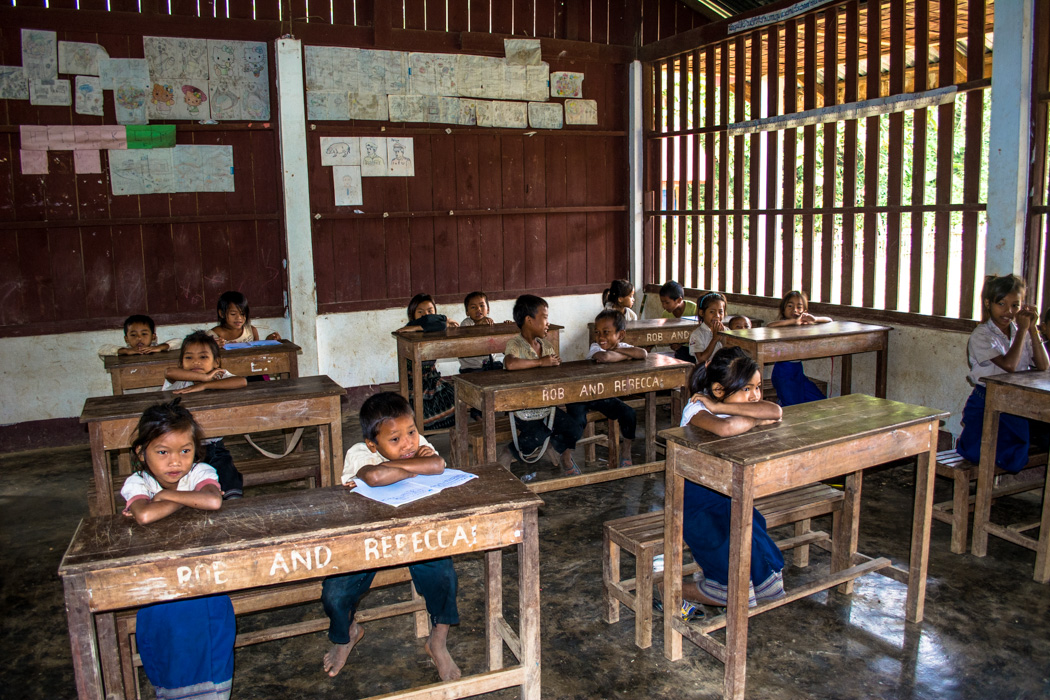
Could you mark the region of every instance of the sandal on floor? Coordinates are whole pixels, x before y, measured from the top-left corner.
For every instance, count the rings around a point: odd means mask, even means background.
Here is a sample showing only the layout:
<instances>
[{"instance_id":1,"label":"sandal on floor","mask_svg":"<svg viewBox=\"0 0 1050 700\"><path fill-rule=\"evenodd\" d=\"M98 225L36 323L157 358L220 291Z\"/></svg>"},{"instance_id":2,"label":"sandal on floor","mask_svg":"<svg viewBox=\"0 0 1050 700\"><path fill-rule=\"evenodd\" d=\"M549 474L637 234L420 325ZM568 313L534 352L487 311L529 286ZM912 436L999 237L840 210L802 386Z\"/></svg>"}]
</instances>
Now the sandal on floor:
<instances>
[{"instance_id":1,"label":"sandal on floor","mask_svg":"<svg viewBox=\"0 0 1050 700\"><path fill-rule=\"evenodd\" d=\"M632 458L629 456L620 459L619 467L624 468L633 466Z\"/></svg>"},{"instance_id":2,"label":"sandal on floor","mask_svg":"<svg viewBox=\"0 0 1050 700\"><path fill-rule=\"evenodd\" d=\"M582 474L582 472L578 466L572 458L570 468L566 469L563 468L562 472L564 476L578 476Z\"/></svg>"}]
</instances>

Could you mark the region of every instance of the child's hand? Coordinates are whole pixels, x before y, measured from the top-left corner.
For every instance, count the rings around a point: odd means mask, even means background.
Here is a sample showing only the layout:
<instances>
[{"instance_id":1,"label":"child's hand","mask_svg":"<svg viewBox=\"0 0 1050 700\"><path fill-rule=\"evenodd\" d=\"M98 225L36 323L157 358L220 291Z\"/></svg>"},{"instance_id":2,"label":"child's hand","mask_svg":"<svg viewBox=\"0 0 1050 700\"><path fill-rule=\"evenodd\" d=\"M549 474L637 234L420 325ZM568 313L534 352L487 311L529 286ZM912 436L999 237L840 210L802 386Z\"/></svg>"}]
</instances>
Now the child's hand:
<instances>
[{"instance_id":1,"label":"child's hand","mask_svg":"<svg viewBox=\"0 0 1050 700\"><path fill-rule=\"evenodd\" d=\"M815 324L816 320L814 316L808 312L804 312L798 319L798 325L810 325Z\"/></svg>"},{"instance_id":2,"label":"child's hand","mask_svg":"<svg viewBox=\"0 0 1050 700\"><path fill-rule=\"evenodd\" d=\"M494 320L489 317L484 317L479 321L475 322L475 325L487 325L489 326L494 325Z\"/></svg>"},{"instance_id":3,"label":"child's hand","mask_svg":"<svg viewBox=\"0 0 1050 700\"><path fill-rule=\"evenodd\" d=\"M203 374L204 379L201 381L212 381L216 379L221 378L225 371L220 368L215 368L206 373Z\"/></svg>"},{"instance_id":4,"label":"child's hand","mask_svg":"<svg viewBox=\"0 0 1050 700\"><path fill-rule=\"evenodd\" d=\"M163 349L159 346L148 346L139 351L142 354L149 354L159 352Z\"/></svg>"},{"instance_id":5,"label":"child's hand","mask_svg":"<svg viewBox=\"0 0 1050 700\"><path fill-rule=\"evenodd\" d=\"M1033 323L1038 321L1038 317L1032 306L1027 305L1023 305L1021 309L1017 313L1014 319L1018 326L1019 331L1023 333L1029 330Z\"/></svg>"},{"instance_id":6,"label":"child's hand","mask_svg":"<svg viewBox=\"0 0 1050 700\"><path fill-rule=\"evenodd\" d=\"M776 424L782 421L779 419L755 419L755 426L765 425L769 425Z\"/></svg>"},{"instance_id":7,"label":"child's hand","mask_svg":"<svg viewBox=\"0 0 1050 700\"><path fill-rule=\"evenodd\" d=\"M705 394L697 393L694 398L699 402L707 409L711 412L714 413L718 402Z\"/></svg>"},{"instance_id":8,"label":"child's hand","mask_svg":"<svg viewBox=\"0 0 1050 700\"><path fill-rule=\"evenodd\" d=\"M350 490L356 488L356 481L352 479L351 480L344 484L342 485L348 490Z\"/></svg>"},{"instance_id":9,"label":"child's hand","mask_svg":"<svg viewBox=\"0 0 1050 700\"><path fill-rule=\"evenodd\" d=\"M556 366L560 365L560 357L556 354L552 355L544 356L540 361L540 366L545 367L549 367Z\"/></svg>"},{"instance_id":10,"label":"child's hand","mask_svg":"<svg viewBox=\"0 0 1050 700\"><path fill-rule=\"evenodd\" d=\"M203 391L207 388L204 382L198 382L200 383L195 383L188 387L180 389L174 390L172 394L185 394L198 392Z\"/></svg>"},{"instance_id":11,"label":"child's hand","mask_svg":"<svg viewBox=\"0 0 1050 700\"><path fill-rule=\"evenodd\" d=\"M452 319L447 319L447 327L458 327L460 323Z\"/></svg>"},{"instance_id":12,"label":"child's hand","mask_svg":"<svg viewBox=\"0 0 1050 700\"><path fill-rule=\"evenodd\" d=\"M277 332L273 332L267 336L265 340L280 340L281 338L280 334Z\"/></svg>"},{"instance_id":13,"label":"child's hand","mask_svg":"<svg viewBox=\"0 0 1050 700\"><path fill-rule=\"evenodd\" d=\"M688 403L690 404L695 403L701 400L703 394L697 393L693 395L689 399Z\"/></svg>"},{"instance_id":14,"label":"child's hand","mask_svg":"<svg viewBox=\"0 0 1050 700\"><path fill-rule=\"evenodd\" d=\"M432 457L438 455L431 446L425 445L421 445L414 456L418 458Z\"/></svg>"},{"instance_id":15,"label":"child's hand","mask_svg":"<svg viewBox=\"0 0 1050 700\"><path fill-rule=\"evenodd\" d=\"M713 339L718 337L720 334L726 330L722 322L716 319L711 327Z\"/></svg>"},{"instance_id":16,"label":"child's hand","mask_svg":"<svg viewBox=\"0 0 1050 700\"><path fill-rule=\"evenodd\" d=\"M226 343L225 339L219 336L213 336L217 343L220 348L224 348Z\"/></svg>"}]
</instances>

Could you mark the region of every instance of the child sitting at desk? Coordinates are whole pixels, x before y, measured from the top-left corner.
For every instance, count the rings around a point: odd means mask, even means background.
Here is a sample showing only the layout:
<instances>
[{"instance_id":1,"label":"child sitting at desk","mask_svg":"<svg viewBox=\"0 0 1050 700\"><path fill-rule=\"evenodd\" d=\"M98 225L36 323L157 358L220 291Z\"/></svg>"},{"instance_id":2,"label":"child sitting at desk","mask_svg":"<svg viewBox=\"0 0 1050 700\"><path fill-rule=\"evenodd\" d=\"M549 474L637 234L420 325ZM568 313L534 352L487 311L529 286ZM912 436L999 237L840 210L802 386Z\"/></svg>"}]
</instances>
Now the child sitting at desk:
<instances>
[{"instance_id":1,"label":"child sitting at desk","mask_svg":"<svg viewBox=\"0 0 1050 700\"><path fill-rule=\"evenodd\" d=\"M464 300L464 306L467 316L460 324L461 328L477 325L494 325L493 319L489 317L489 307L487 301L487 295L481 291L475 291L468 294ZM487 356L475 356L460 359L460 374L464 373L502 369L502 362L496 361L491 354Z\"/></svg>"},{"instance_id":2,"label":"child sitting at desk","mask_svg":"<svg viewBox=\"0 0 1050 700\"><path fill-rule=\"evenodd\" d=\"M1047 370L1050 366L1046 349L1040 341L1037 329L1038 316L1035 307L1024 304L1026 286L1023 279L1013 274L998 277L988 276L982 289L982 313L985 321L972 332L967 345L969 372L968 379L974 388L964 406L962 417L962 430L956 445L957 453L977 465L980 460L986 393L984 378L994 375L1031 369ZM1045 447L1050 431L1047 424L1002 412L999 422L995 465L1007 472L1019 472L1028 461L1029 448L1032 443Z\"/></svg>"},{"instance_id":3,"label":"child sitting at desk","mask_svg":"<svg viewBox=\"0 0 1050 700\"><path fill-rule=\"evenodd\" d=\"M452 428L455 420L455 393L454 386L443 379L434 360L422 361L423 420L424 429L429 430ZM429 294L419 293L412 298L407 307L408 323L396 332L400 333L441 331L449 327L459 327L457 322L437 313L435 302ZM410 394L416 390L412 385L412 363L410 359L407 363L409 372L408 379Z\"/></svg>"},{"instance_id":4,"label":"child sitting at desk","mask_svg":"<svg viewBox=\"0 0 1050 700\"><path fill-rule=\"evenodd\" d=\"M585 358L600 363L611 363L632 360L644 360L648 354L645 349L632 346L623 342L626 329L626 319L620 311L604 310L595 317L595 341L591 345ZM623 448L620 454L620 467L632 466L631 448L636 431L636 411L619 398L610 398L569 404L566 407L566 412L578 423L578 429L581 433L586 424L586 413L591 410L598 410L609 419L618 421L623 439Z\"/></svg>"},{"instance_id":5,"label":"child sitting at desk","mask_svg":"<svg viewBox=\"0 0 1050 700\"><path fill-rule=\"evenodd\" d=\"M744 315L737 315L730 318L727 325L728 330L747 330L752 328L752 324L750 318Z\"/></svg>"},{"instance_id":6,"label":"child sitting at desk","mask_svg":"<svg viewBox=\"0 0 1050 700\"><path fill-rule=\"evenodd\" d=\"M709 362L714 353L723 346L719 339L721 333L725 328L722 322L726 311L726 297L718 292L710 292L702 297L699 304L700 320L700 325L690 336L688 347L691 358L699 364Z\"/></svg>"},{"instance_id":7,"label":"child sitting at desk","mask_svg":"<svg viewBox=\"0 0 1050 700\"><path fill-rule=\"evenodd\" d=\"M355 444L346 454L341 480L344 485L352 486L356 478L371 486L382 486L423 474L441 474L446 464L432 446L417 430L412 407L400 394L383 392L367 398L360 410L360 421L364 442ZM416 589L425 600L433 629L424 647L437 666L442 682L458 679L461 673L445 646L450 625L459 623L457 603L457 578L450 556L409 565L410 574ZM330 622L328 636L333 645L323 658L324 670L333 678L345 665L348 655L365 633L354 617L360 598L368 592L375 575L375 570L327 577L322 584L322 603Z\"/></svg>"},{"instance_id":8,"label":"child sitting at desk","mask_svg":"<svg viewBox=\"0 0 1050 700\"><path fill-rule=\"evenodd\" d=\"M219 595L156 604L140 609L137 614L136 641L144 669L159 698L229 698L231 693L236 629L233 609L229 596ZM179 405L180 398L169 403L154 405L145 411L139 421L131 449L138 470L127 478L120 493L126 502L124 513L141 525L154 523L185 507L200 510L219 510L223 501L215 470L205 462L196 462L202 431L188 410Z\"/></svg>"},{"instance_id":9,"label":"child sitting at desk","mask_svg":"<svg viewBox=\"0 0 1050 700\"><path fill-rule=\"evenodd\" d=\"M659 291L659 299L663 312L660 318L679 319L685 316L695 316L697 312L696 303L685 299L683 287L675 281L671 280L662 285ZM670 346L676 358L685 361L693 361L687 344L672 343Z\"/></svg>"},{"instance_id":10,"label":"child sitting at desk","mask_svg":"<svg viewBox=\"0 0 1050 700\"><path fill-rule=\"evenodd\" d=\"M757 364L738 347L728 347L716 352L707 366L699 362L690 379L690 391L694 394L683 412L681 426L692 425L722 437L738 436L756 426L777 423L781 418L781 407L762 400L762 377ZM731 499L686 479L683 506L683 537L701 570L694 574L694 582L683 585L683 598L707 605L725 606L727 602ZM765 518L755 509L753 514L749 605L754 606L759 601L778 599L784 595L782 572L784 561L779 549L767 533Z\"/></svg>"},{"instance_id":11,"label":"child sitting at desk","mask_svg":"<svg viewBox=\"0 0 1050 700\"><path fill-rule=\"evenodd\" d=\"M774 364L771 374L771 382L776 393L778 403L783 407L825 399L825 395L804 373L802 361L781 361ZM814 316L808 312L808 297L803 291L792 290L785 295L780 303L778 319L767 324L770 328L830 323L832 318L823 316Z\"/></svg>"},{"instance_id":12,"label":"child sitting at desk","mask_svg":"<svg viewBox=\"0 0 1050 700\"><path fill-rule=\"evenodd\" d=\"M99 349L98 353L100 357L118 355L142 355L165 351L179 348L181 341L174 339L158 344L154 321L149 315L137 314L129 316L123 323L125 346L107 345Z\"/></svg>"},{"instance_id":13,"label":"child sitting at desk","mask_svg":"<svg viewBox=\"0 0 1050 700\"><path fill-rule=\"evenodd\" d=\"M515 455L527 463L534 463L545 453L554 464L561 466L564 476L574 476L582 474L572 457L572 451L583 431L566 412L554 407L544 408L519 410L511 414L514 453L508 445L499 456L499 461L507 468ZM549 327L547 302L539 296L527 294L518 297L513 308L513 318L522 333L508 341L505 349L504 368L510 371L561 365L560 358L546 337ZM526 482L533 480L537 474L533 472L521 477Z\"/></svg>"},{"instance_id":14,"label":"child sitting at desk","mask_svg":"<svg viewBox=\"0 0 1050 700\"><path fill-rule=\"evenodd\" d=\"M619 311L624 314L628 321L634 321L638 319L637 313L633 311L633 307L635 296L635 290L633 284L625 279L616 279L611 282L610 287L603 292L602 301L604 309Z\"/></svg>"},{"instance_id":15,"label":"child sitting at desk","mask_svg":"<svg viewBox=\"0 0 1050 700\"><path fill-rule=\"evenodd\" d=\"M246 387L246 379L232 374L220 367L220 350L215 339L203 331L195 331L182 340L181 366L170 368L166 371L162 391L173 391L174 395L209 390L224 390ZM243 477L236 468L221 436L201 441L206 449L204 461L214 467L219 477L219 481L225 500L235 499L243 497Z\"/></svg>"},{"instance_id":16,"label":"child sitting at desk","mask_svg":"<svg viewBox=\"0 0 1050 700\"><path fill-rule=\"evenodd\" d=\"M260 330L251 323L248 301L245 295L236 291L228 291L220 295L217 305L217 317L219 323L206 332L217 340L220 347L224 347L226 343L246 343L260 340ZM266 340L280 340L280 335L276 332L263 329Z\"/></svg>"}]
</instances>

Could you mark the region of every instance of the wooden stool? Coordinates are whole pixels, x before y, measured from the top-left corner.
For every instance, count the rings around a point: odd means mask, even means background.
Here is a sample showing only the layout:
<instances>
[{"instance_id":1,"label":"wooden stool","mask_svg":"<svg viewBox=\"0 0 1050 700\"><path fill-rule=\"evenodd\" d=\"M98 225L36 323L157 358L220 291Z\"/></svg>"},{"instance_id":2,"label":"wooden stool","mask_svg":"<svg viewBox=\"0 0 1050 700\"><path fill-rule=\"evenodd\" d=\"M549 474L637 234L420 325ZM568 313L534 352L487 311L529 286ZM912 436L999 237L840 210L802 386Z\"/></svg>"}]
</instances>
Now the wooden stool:
<instances>
[{"instance_id":1,"label":"wooden stool","mask_svg":"<svg viewBox=\"0 0 1050 700\"><path fill-rule=\"evenodd\" d=\"M603 530L603 592L606 623L619 622L621 603L635 612L635 644L642 649L651 647L653 585L663 580L663 571L653 572L654 558L664 553L664 512L660 510L605 522ZM756 507L766 520L768 530L794 522L796 531L793 537L777 541L780 550L795 549L795 565L802 567L808 566L808 545L831 540L839 533L843 496L842 492L824 484L814 484L763 498L756 502ZM620 580L620 549L635 556L635 578ZM833 515L832 535L810 529L810 519L829 513ZM699 569L695 562L683 567L683 574L693 573Z\"/></svg>"},{"instance_id":2,"label":"wooden stool","mask_svg":"<svg viewBox=\"0 0 1050 700\"><path fill-rule=\"evenodd\" d=\"M952 479L952 499L934 504L932 513L933 519L950 524L951 529L950 552L958 554L965 553L969 526L969 514L974 508L976 496L970 493L970 483L977 481L978 465L966 460L954 450L937 452L936 475ZM1042 487L1041 483L1031 482L994 488L992 494L993 500L1000 497L1037 489ZM1047 452L1031 453L1029 459L1022 471L1047 464ZM999 475L1008 473L997 468L995 473Z\"/></svg>"}]
</instances>

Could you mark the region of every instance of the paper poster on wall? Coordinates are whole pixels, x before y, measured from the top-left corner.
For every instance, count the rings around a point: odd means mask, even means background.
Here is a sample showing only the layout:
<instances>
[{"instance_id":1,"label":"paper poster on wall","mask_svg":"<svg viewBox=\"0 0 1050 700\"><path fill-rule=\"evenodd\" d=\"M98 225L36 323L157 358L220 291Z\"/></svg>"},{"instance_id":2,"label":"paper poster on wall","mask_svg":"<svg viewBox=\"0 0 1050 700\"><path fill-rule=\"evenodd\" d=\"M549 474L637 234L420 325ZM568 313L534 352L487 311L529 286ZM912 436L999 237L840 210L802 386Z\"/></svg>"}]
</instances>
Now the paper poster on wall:
<instances>
[{"instance_id":1,"label":"paper poster on wall","mask_svg":"<svg viewBox=\"0 0 1050 700\"><path fill-rule=\"evenodd\" d=\"M0 99L5 99L28 100L29 96L28 80L26 79L24 69L20 66L0 66Z\"/></svg>"},{"instance_id":2,"label":"paper poster on wall","mask_svg":"<svg viewBox=\"0 0 1050 700\"><path fill-rule=\"evenodd\" d=\"M72 103L70 81L62 79L56 80L42 80L32 79L30 83L30 101L31 105L50 106L68 106Z\"/></svg>"},{"instance_id":3,"label":"paper poster on wall","mask_svg":"<svg viewBox=\"0 0 1050 700\"><path fill-rule=\"evenodd\" d=\"M533 128L542 129L561 129L563 126L563 114L562 105L558 103L529 102L528 105L528 112L529 126Z\"/></svg>"},{"instance_id":4,"label":"paper poster on wall","mask_svg":"<svg viewBox=\"0 0 1050 700\"><path fill-rule=\"evenodd\" d=\"M59 73L67 74L99 76L99 60L110 57L102 46L92 43L59 41L58 47Z\"/></svg>"},{"instance_id":5,"label":"paper poster on wall","mask_svg":"<svg viewBox=\"0 0 1050 700\"><path fill-rule=\"evenodd\" d=\"M387 175L387 139L383 137L360 137L361 169L361 177L381 177Z\"/></svg>"},{"instance_id":6,"label":"paper poster on wall","mask_svg":"<svg viewBox=\"0 0 1050 700\"><path fill-rule=\"evenodd\" d=\"M171 148L175 146L175 125L128 125L126 129L126 140L128 149L158 149Z\"/></svg>"},{"instance_id":7,"label":"paper poster on wall","mask_svg":"<svg viewBox=\"0 0 1050 700\"><path fill-rule=\"evenodd\" d=\"M102 88L113 90L116 119L119 124L147 124L147 104L151 91L151 86L147 62L143 59L118 59L111 58L99 60L99 72Z\"/></svg>"},{"instance_id":8,"label":"paper poster on wall","mask_svg":"<svg viewBox=\"0 0 1050 700\"><path fill-rule=\"evenodd\" d=\"M211 117L215 120L266 120L270 118L268 63L265 43L259 42L208 40L208 53L211 63L211 79L208 85Z\"/></svg>"},{"instance_id":9,"label":"paper poster on wall","mask_svg":"<svg viewBox=\"0 0 1050 700\"><path fill-rule=\"evenodd\" d=\"M360 166L360 139L355 137L320 137L321 166Z\"/></svg>"},{"instance_id":10,"label":"paper poster on wall","mask_svg":"<svg viewBox=\"0 0 1050 700\"><path fill-rule=\"evenodd\" d=\"M305 61L306 87L307 91L356 91L357 55L347 48L322 46L305 46Z\"/></svg>"},{"instance_id":11,"label":"paper poster on wall","mask_svg":"<svg viewBox=\"0 0 1050 700\"><path fill-rule=\"evenodd\" d=\"M484 103L484 108L479 100L477 116L479 126L502 128L528 128L528 108L526 102L494 101Z\"/></svg>"},{"instance_id":12,"label":"paper poster on wall","mask_svg":"<svg viewBox=\"0 0 1050 700\"><path fill-rule=\"evenodd\" d=\"M63 125L50 125L47 127L48 137L48 150L74 150L77 148L75 127Z\"/></svg>"},{"instance_id":13,"label":"paper poster on wall","mask_svg":"<svg viewBox=\"0 0 1050 700\"><path fill-rule=\"evenodd\" d=\"M451 124L460 124L462 99L453 97L431 97L430 110L428 121L432 123Z\"/></svg>"},{"instance_id":14,"label":"paper poster on wall","mask_svg":"<svg viewBox=\"0 0 1050 700\"><path fill-rule=\"evenodd\" d=\"M149 71L154 80L163 76L170 80L179 79L189 81L206 81L209 77L208 41L204 39L196 39L180 37L157 37L145 36L143 40L144 55L149 67Z\"/></svg>"},{"instance_id":15,"label":"paper poster on wall","mask_svg":"<svg viewBox=\"0 0 1050 700\"><path fill-rule=\"evenodd\" d=\"M102 116L104 112L103 107L103 93L99 77L79 75L75 79L75 90L74 101L76 113L97 116Z\"/></svg>"},{"instance_id":16,"label":"paper poster on wall","mask_svg":"<svg viewBox=\"0 0 1050 700\"><path fill-rule=\"evenodd\" d=\"M357 58L357 66L356 73L351 75L351 86L356 85L356 92L365 94L400 95L406 94L408 83L406 54L401 52L372 50L356 50Z\"/></svg>"},{"instance_id":17,"label":"paper poster on wall","mask_svg":"<svg viewBox=\"0 0 1050 700\"><path fill-rule=\"evenodd\" d=\"M504 39L505 53L506 60L509 65L539 65L541 61L541 43L539 39Z\"/></svg>"},{"instance_id":18,"label":"paper poster on wall","mask_svg":"<svg viewBox=\"0 0 1050 700\"><path fill-rule=\"evenodd\" d=\"M505 77L506 59L481 56L460 55L457 73L460 96L483 98L503 98L503 88Z\"/></svg>"},{"instance_id":19,"label":"paper poster on wall","mask_svg":"<svg viewBox=\"0 0 1050 700\"><path fill-rule=\"evenodd\" d=\"M112 195L140 195L174 191L174 180L172 160L172 149L157 149L153 150L110 150L107 155L109 166Z\"/></svg>"},{"instance_id":20,"label":"paper poster on wall","mask_svg":"<svg viewBox=\"0 0 1050 700\"><path fill-rule=\"evenodd\" d=\"M20 125L19 129L20 137L20 148L23 150L31 150L44 151L48 150L49 145L48 134L48 127L36 125Z\"/></svg>"},{"instance_id":21,"label":"paper poster on wall","mask_svg":"<svg viewBox=\"0 0 1050 700\"><path fill-rule=\"evenodd\" d=\"M409 78L408 93L415 95L450 96L458 96L457 73L458 56L451 54L410 53L408 58L409 66Z\"/></svg>"},{"instance_id":22,"label":"paper poster on wall","mask_svg":"<svg viewBox=\"0 0 1050 700\"><path fill-rule=\"evenodd\" d=\"M22 63L26 78L30 80L55 80L58 75L57 46L57 32L28 29L21 29Z\"/></svg>"},{"instance_id":23,"label":"paper poster on wall","mask_svg":"<svg viewBox=\"0 0 1050 700\"><path fill-rule=\"evenodd\" d=\"M428 97L420 95L388 95L389 105L389 119L393 122L428 122Z\"/></svg>"},{"instance_id":24,"label":"paper poster on wall","mask_svg":"<svg viewBox=\"0 0 1050 700\"><path fill-rule=\"evenodd\" d=\"M459 99L459 119L458 123L461 125L477 125L477 104L479 101L471 99Z\"/></svg>"},{"instance_id":25,"label":"paper poster on wall","mask_svg":"<svg viewBox=\"0 0 1050 700\"><path fill-rule=\"evenodd\" d=\"M548 100L550 96L549 91L549 81L550 75L549 66L546 62L542 64L526 66L526 87L524 99L536 102L544 102Z\"/></svg>"},{"instance_id":26,"label":"paper poster on wall","mask_svg":"<svg viewBox=\"0 0 1050 700\"><path fill-rule=\"evenodd\" d=\"M173 192L234 192L233 163L232 146L179 145L172 149L172 161L174 173Z\"/></svg>"},{"instance_id":27,"label":"paper poster on wall","mask_svg":"<svg viewBox=\"0 0 1050 700\"><path fill-rule=\"evenodd\" d=\"M388 100L387 95L380 95L356 93L351 92L346 95L348 100L347 119L381 120L385 121L389 119Z\"/></svg>"},{"instance_id":28,"label":"paper poster on wall","mask_svg":"<svg viewBox=\"0 0 1050 700\"><path fill-rule=\"evenodd\" d=\"M389 160L388 175L398 177L414 177L414 144L412 138L390 137L387 141L387 149Z\"/></svg>"},{"instance_id":29,"label":"paper poster on wall","mask_svg":"<svg viewBox=\"0 0 1050 700\"><path fill-rule=\"evenodd\" d=\"M99 150L74 150L74 169L76 174L94 174L101 173L101 159Z\"/></svg>"},{"instance_id":30,"label":"paper poster on wall","mask_svg":"<svg viewBox=\"0 0 1050 700\"><path fill-rule=\"evenodd\" d=\"M309 91L307 95L307 118L313 120L338 120L345 121L350 119L348 93L333 91ZM386 97L383 96L382 101L385 115Z\"/></svg>"},{"instance_id":31,"label":"paper poster on wall","mask_svg":"<svg viewBox=\"0 0 1050 700\"><path fill-rule=\"evenodd\" d=\"M180 78L154 78L152 83L151 95L148 106L148 115L150 119L177 120L208 120L211 114L208 92L209 80L197 80L192 83Z\"/></svg>"},{"instance_id":32,"label":"paper poster on wall","mask_svg":"<svg viewBox=\"0 0 1050 700\"><path fill-rule=\"evenodd\" d=\"M335 196L335 206L351 206L363 204L361 177L361 166L333 166L333 181Z\"/></svg>"},{"instance_id":33,"label":"paper poster on wall","mask_svg":"<svg viewBox=\"0 0 1050 700\"><path fill-rule=\"evenodd\" d=\"M506 65L504 71L504 80L502 97L509 100L525 100L527 88L527 66L519 65Z\"/></svg>"},{"instance_id":34,"label":"paper poster on wall","mask_svg":"<svg viewBox=\"0 0 1050 700\"><path fill-rule=\"evenodd\" d=\"M597 125L598 121L597 116L597 102L593 100L569 99L565 101L565 123L571 125Z\"/></svg>"},{"instance_id":35,"label":"paper poster on wall","mask_svg":"<svg viewBox=\"0 0 1050 700\"><path fill-rule=\"evenodd\" d=\"M576 72L555 72L550 74L550 97L582 98L582 85L584 78L584 74Z\"/></svg>"},{"instance_id":36,"label":"paper poster on wall","mask_svg":"<svg viewBox=\"0 0 1050 700\"><path fill-rule=\"evenodd\" d=\"M21 174L26 175L44 175L48 174L48 168L47 151L33 150L20 150L20 160Z\"/></svg>"}]
</instances>

